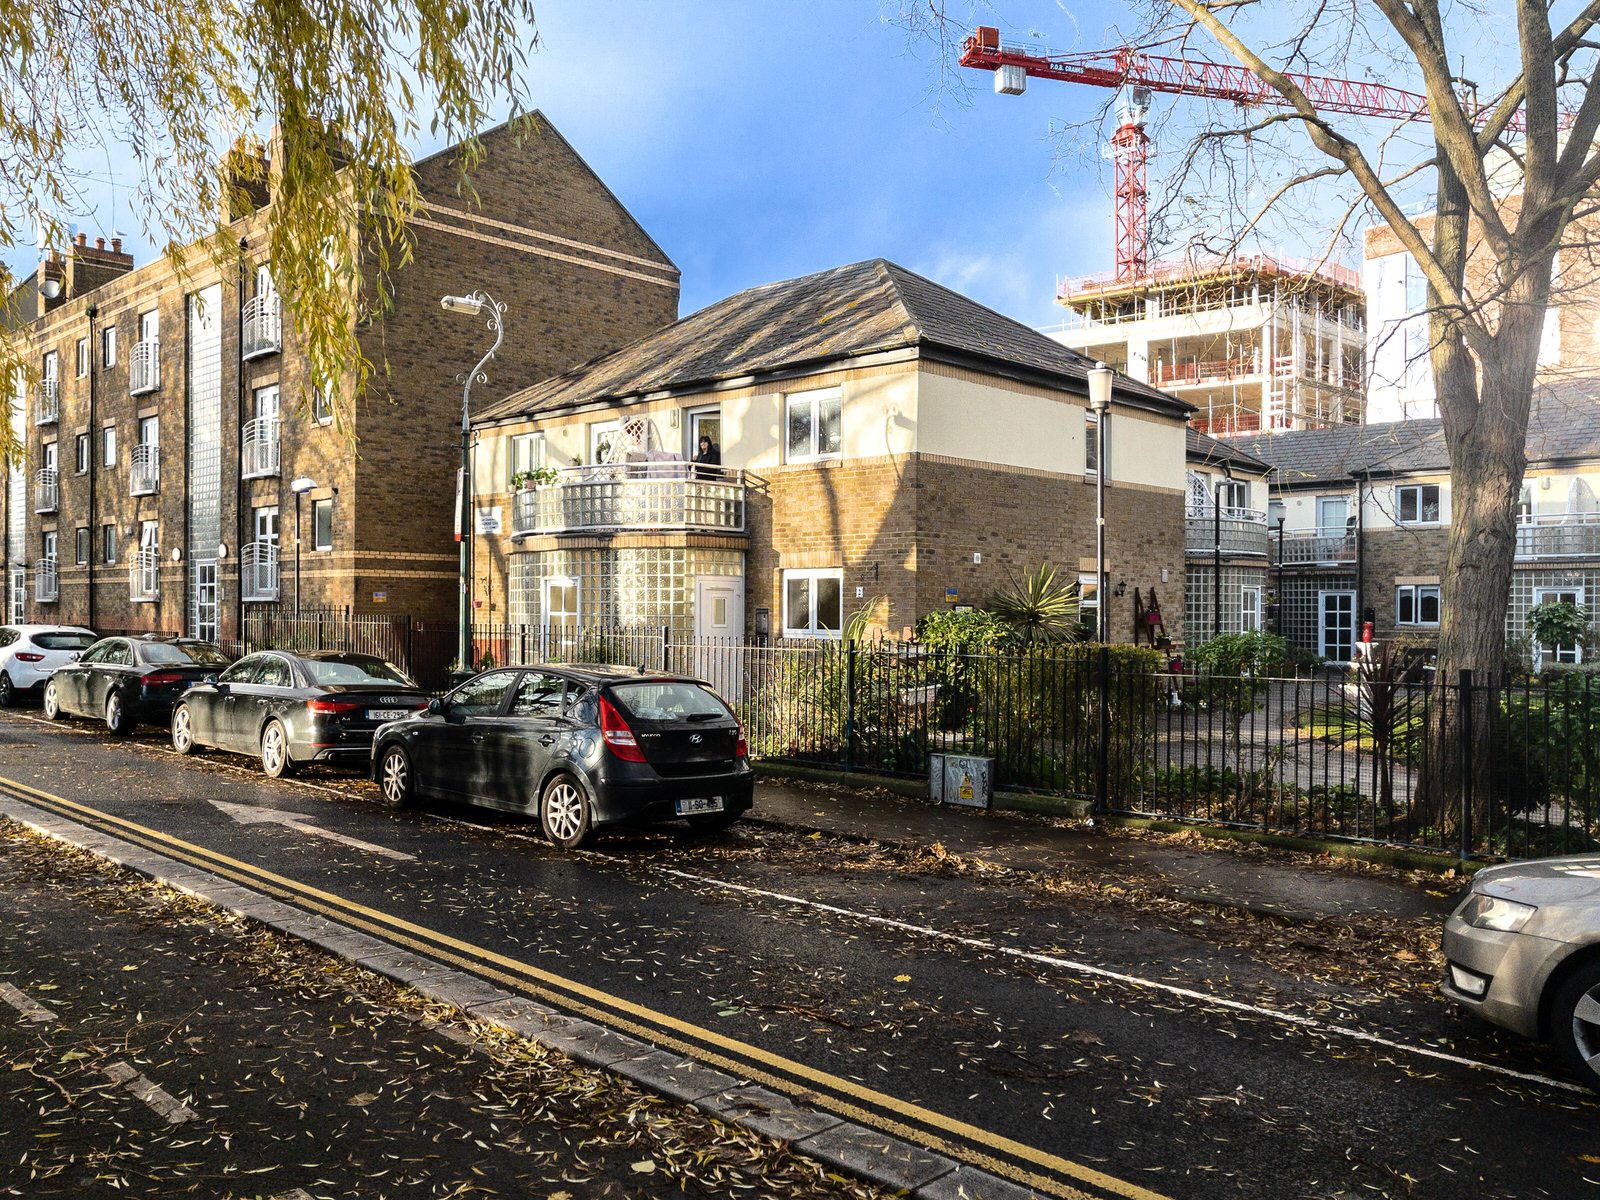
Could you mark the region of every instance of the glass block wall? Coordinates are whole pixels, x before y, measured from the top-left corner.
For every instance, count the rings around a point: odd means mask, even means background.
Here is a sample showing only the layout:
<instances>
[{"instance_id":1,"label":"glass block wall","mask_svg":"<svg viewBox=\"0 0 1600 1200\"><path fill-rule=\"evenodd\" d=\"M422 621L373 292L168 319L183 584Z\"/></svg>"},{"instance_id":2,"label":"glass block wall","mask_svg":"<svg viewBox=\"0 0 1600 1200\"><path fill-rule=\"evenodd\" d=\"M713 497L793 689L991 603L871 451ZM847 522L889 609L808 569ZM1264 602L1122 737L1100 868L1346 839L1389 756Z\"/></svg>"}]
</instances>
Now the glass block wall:
<instances>
[{"instance_id":1,"label":"glass block wall","mask_svg":"<svg viewBox=\"0 0 1600 1200\"><path fill-rule=\"evenodd\" d=\"M1324 591L1356 591L1356 577L1352 573L1336 575L1285 575L1280 601L1283 606L1283 636L1295 647L1310 653L1320 653L1319 620L1319 594ZM1276 589L1276 574L1269 575L1269 587ZM1264 623L1272 632L1274 623L1264 619Z\"/></svg>"},{"instance_id":2,"label":"glass block wall","mask_svg":"<svg viewBox=\"0 0 1600 1200\"><path fill-rule=\"evenodd\" d=\"M552 579L577 580L579 625L588 628L668 624L675 636L693 634L695 579L701 575L742 577L744 569L744 551L695 548L632 547L611 549L558 550L513 555L510 570L510 616L513 624L544 624L545 581Z\"/></svg>"},{"instance_id":3,"label":"glass block wall","mask_svg":"<svg viewBox=\"0 0 1600 1200\"><path fill-rule=\"evenodd\" d=\"M1193 646L1212 638L1216 625L1216 616L1214 604L1215 578L1211 565L1193 561L1187 564L1185 582L1185 615L1184 636L1187 645ZM1265 615L1266 595L1270 585L1266 568L1259 566L1231 566L1224 563L1221 574L1221 632L1225 634L1243 632L1243 590L1248 587L1261 589L1261 627L1268 626Z\"/></svg>"},{"instance_id":4,"label":"glass block wall","mask_svg":"<svg viewBox=\"0 0 1600 1200\"><path fill-rule=\"evenodd\" d=\"M1507 638L1521 637L1526 631L1526 614L1534 602L1534 589L1552 588L1581 591L1583 605L1589 609L1592 618L1600 604L1600 570L1581 568L1513 571L1510 603L1507 614Z\"/></svg>"}]
</instances>

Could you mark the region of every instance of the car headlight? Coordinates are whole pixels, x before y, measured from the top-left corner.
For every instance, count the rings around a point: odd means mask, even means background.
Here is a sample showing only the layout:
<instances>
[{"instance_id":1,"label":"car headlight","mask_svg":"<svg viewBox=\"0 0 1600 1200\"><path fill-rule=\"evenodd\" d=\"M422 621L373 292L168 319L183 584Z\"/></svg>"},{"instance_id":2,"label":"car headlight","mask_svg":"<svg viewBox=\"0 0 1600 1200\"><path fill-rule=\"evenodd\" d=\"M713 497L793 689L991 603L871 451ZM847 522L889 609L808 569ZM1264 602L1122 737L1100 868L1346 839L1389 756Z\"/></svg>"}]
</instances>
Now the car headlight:
<instances>
[{"instance_id":1,"label":"car headlight","mask_svg":"<svg viewBox=\"0 0 1600 1200\"><path fill-rule=\"evenodd\" d=\"M1515 932L1521 929L1536 910L1536 906L1480 893L1473 893L1458 911L1458 915L1471 927L1507 932Z\"/></svg>"}]
</instances>

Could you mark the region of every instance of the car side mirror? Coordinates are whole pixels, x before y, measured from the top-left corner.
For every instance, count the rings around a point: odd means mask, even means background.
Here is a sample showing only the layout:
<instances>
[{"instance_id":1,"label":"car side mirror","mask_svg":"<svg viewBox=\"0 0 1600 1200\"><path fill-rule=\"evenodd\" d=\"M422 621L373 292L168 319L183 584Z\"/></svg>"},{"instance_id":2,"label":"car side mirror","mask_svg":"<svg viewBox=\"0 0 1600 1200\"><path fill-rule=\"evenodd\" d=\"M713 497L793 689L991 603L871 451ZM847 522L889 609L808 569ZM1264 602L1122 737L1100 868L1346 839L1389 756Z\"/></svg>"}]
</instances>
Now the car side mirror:
<instances>
[{"instance_id":1,"label":"car side mirror","mask_svg":"<svg viewBox=\"0 0 1600 1200\"><path fill-rule=\"evenodd\" d=\"M203 677L202 683L214 685L219 683L220 678L218 674L210 674Z\"/></svg>"},{"instance_id":2,"label":"car side mirror","mask_svg":"<svg viewBox=\"0 0 1600 1200\"><path fill-rule=\"evenodd\" d=\"M444 711L445 705L444 700L437 698L432 698L428 703L425 710L430 714L437 715Z\"/></svg>"}]
</instances>

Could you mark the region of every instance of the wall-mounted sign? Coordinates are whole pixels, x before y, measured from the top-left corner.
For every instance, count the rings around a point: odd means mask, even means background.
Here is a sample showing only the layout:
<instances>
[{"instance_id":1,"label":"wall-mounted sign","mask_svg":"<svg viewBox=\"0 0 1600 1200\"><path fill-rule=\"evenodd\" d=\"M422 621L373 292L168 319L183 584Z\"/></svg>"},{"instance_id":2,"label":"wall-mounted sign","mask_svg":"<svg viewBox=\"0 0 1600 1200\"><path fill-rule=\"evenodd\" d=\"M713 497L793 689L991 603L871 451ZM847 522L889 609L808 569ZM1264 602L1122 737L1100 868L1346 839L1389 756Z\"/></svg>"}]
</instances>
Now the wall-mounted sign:
<instances>
[{"instance_id":1,"label":"wall-mounted sign","mask_svg":"<svg viewBox=\"0 0 1600 1200\"><path fill-rule=\"evenodd\" d=\"M951 587L946 589L945 596L946 602L953 605L958 603L960 598L958 588Z\"/></svg>"},{"instance_id":2,"label":"wall-mounted sign","mask_svg":"<svg viewBox=\"0 0 1600 1200\"><path fill-rule=\"evenodd\" d=\"M372 594L372 599L374 603L387 603L388 598L386 591L374 591Z\"/></svg>"},{"instance_id":3,"label":"wall-mounted sign","mask_svg":"<svg viewBox=\"0 0 1600 1200\"><path fill-rule=\"evenodd\" d=\"M502 523L502 509L497 506L490 508L480 508L476 510L476 533L480 535L487 535L498 536L503 532Z\"/></svg>"}]
</instances>

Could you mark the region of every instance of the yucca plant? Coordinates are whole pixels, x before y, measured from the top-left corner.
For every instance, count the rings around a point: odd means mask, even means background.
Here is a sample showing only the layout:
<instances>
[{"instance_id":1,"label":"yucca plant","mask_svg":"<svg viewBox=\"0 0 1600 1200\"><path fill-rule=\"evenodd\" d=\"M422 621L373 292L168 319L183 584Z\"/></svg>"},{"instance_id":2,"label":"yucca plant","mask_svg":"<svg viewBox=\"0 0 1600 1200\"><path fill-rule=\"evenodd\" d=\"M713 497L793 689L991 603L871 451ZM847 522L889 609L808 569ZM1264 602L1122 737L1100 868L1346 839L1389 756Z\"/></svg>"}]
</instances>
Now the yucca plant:
<instances>
[{"instance_id":1,"label":"yucca plant","mask_svg":"<svg viewBox=\"0 0 1600 1200\"><path fill-rule=\"evenodd\" d=\"M1008 572L1009 586L995 594L990 601L989 609L1010 627L1025 644L1056 643L1078 640L1076 629L1081 606L1078 581L1067 583L1061 580L1057 569L1048 563L1042 563L1026 571L1020 581Z\"/></svg>"}]
</instances>

